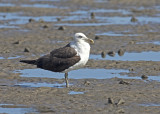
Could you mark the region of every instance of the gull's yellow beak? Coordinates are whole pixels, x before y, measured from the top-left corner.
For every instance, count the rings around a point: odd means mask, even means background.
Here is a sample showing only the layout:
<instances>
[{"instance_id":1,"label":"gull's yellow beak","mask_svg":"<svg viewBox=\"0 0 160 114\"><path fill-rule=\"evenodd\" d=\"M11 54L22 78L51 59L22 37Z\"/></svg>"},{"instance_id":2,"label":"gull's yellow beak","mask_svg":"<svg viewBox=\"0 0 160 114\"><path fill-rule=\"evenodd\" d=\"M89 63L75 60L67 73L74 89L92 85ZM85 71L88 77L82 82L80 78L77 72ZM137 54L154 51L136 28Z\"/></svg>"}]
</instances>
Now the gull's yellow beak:
<instances>
[{"instance_id":1,"label":"gull's yellow beak","mask_svg":"<svg viewBox=\"0 0 160 114\"><path fill-rule=\"evenodd\" d=\"M88 38L87 40L89 42L87 43L94 44L94 40Z\"/></svg>"}]
</instances>

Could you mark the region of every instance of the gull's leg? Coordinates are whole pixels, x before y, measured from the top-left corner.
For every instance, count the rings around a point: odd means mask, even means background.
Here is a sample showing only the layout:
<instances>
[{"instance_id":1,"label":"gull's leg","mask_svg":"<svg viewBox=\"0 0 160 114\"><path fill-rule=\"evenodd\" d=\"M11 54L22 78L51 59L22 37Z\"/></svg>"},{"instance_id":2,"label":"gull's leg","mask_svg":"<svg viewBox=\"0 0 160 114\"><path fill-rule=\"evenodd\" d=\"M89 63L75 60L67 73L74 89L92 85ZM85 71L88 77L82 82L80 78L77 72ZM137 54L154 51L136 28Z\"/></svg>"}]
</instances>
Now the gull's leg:
<instances>
[{"instance_id":1,"label":"gull's leg","mask_svg":"<svg viewBox=\"0 0 160 114\"><path fill-rule=\"evenodd\" d=\"M68 80L68 73L65 73L65 75L66 87L69 87Z\"/></svg>"}]
</instances>

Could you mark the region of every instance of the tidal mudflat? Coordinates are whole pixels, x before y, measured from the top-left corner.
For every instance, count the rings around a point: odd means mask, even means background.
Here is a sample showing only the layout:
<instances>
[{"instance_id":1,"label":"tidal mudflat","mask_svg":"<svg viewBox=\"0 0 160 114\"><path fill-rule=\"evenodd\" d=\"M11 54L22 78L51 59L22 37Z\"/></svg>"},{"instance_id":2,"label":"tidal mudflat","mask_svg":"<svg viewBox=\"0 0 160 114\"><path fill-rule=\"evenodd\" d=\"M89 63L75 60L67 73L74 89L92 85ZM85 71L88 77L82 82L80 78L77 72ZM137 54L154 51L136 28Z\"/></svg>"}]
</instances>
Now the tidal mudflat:
<instances>
[{"instance_id":1,"label":"tidal mudflat","mask_svg":"<svg viewBox=\"0 0 160 114\"><path fill-rule=\"evenodd\" d=\"M141 113L146 114L159 114L160 94L160 61L159 57L160 53L160 20L160 2L157 0L155 5L155 0L145 1L147 0L94 0L13 0L2 0L0 4L0 104L0 113L9 113L15 112L21 114L25 113L29 114L33 113L36 114L73 113L79 114L84 113L110 113L108 114L116 113L137 114ZM34 66L21 63L18 60L25 59L35 59L43 55L48 53L52 50L66 45L71 40L75 32L82 32L95 41L95 44L91 46L91 52L90 59L85 67L79 70L71 71L69 76L70 88L65 88L64 77L64 73L55 73L39 69Z\"/></svg>"}]
</instances>

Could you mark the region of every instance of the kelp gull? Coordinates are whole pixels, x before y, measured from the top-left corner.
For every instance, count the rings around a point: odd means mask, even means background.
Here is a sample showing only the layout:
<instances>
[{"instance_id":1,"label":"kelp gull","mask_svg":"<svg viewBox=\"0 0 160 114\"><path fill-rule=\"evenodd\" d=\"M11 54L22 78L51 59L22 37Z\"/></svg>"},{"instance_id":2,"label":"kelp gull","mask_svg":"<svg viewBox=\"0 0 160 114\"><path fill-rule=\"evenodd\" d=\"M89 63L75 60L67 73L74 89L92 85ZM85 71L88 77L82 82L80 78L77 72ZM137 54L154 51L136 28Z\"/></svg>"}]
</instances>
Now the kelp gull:
<instances>
[{"instance_id":1,"label":"kelp gull","mask_svg":"<svg viewBox=\"0 0 160 114\"><path fill-rule=\"evenodd\" d=\"M19 61L25 63L30 64L37 65L38 68L40 68L51 71L56 72L61 72L65 73L66 88L67 87L69 87L68 80L68 73L69 71L81 68L86 64L89 58L90 50L90 44L93 44L94 42L93 40L88 38L82 33L76 33L74 39L75 40L71 42L64 47L57 49L56 49L52 51L48 54L41 57L35 60L21 60Z\"/></svg>"}]
</instances>

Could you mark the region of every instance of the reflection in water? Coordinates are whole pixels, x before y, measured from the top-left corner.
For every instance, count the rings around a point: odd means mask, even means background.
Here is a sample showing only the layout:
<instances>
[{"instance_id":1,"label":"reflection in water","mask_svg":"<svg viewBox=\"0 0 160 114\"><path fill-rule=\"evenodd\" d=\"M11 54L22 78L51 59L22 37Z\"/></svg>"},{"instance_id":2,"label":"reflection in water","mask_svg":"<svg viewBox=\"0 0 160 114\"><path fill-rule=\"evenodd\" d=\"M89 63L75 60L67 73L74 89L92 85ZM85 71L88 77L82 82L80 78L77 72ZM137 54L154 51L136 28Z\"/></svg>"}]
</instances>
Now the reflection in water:
<instances>
[{"instance_id":1,"label":"reflection in water","mask_svg":"<svg viewBox=\"0 0 160 114\"><path fill-rule=\"evenodd\" d=\"M17 84L14 86L28 87L51 87L62 88L66 87L66 84L65 83L59 84L61 83L53 83L55 84L48 83L42 82L44 83L40 83L28 82L22 82ZM69 84L72 85L74 84Z\"/></svg>"},{"instance_id":2,"label":"reflection in water","mask_svg":"<svg viewBox=\"0 0 160 114\"><path fill-rule=\"evenodd\" d=\"M71 91L67 94L73 95L78 94L84 94L84 92Z\"/></svg>"},{"instance_id":3,"label":"reflection in water","mask_svg":"<svg viewBox=\"0 0 160 114\"><path fill-rule=\"evenodd\" d=\"M61 0L31 0L32 2L43 1L53 1L51 2L55 1L59 1L60 3ZM64 1L66 0L63 0Z\"/></svg>"},{"instance_id":4,"label":"reflection in water","mask_svg":"<svg viewBox=\"0 0 160 114\"><path fill-rule=\"evenodd\" d=\"M160 41L152 41L148 42L138 42L135 44L149 44L160 45Z\"/></svg>"},{"instance_id":5,"label":"reflection in water","mask_svg":"<svg viewBox=\"0 0 160 114\"><path fill-rule=\"evenodd\" d=\"M69 78L72 79L108 79L118 77L116 78L131 79L143 79L139 76L135 76L133 77L126 75L122 75L126 73L131 73L127 70L121 69L89 69L85 68L87 69L82 69L74 70L69 72ZM21 75L19 76L26 77L32 77L49 78L55 78L60 79L64 78L64 74L62 73L58 73L45 70L36 68L38 69L31 69L17 70L13 72L16 73L21 73ZM59 84L57 83L53 84L43 83L32 83L31 86L35 86L40 87L40 86L53 87L63 87L63 84ZM148 79L146 80L151 80L160 81L160 76L148 76ZM31 83L22 83L22 85L26 86L30 84Z\"/></svg>"},{"instance_id":6,"label":"reflection in water","mask_svg":"<svg viewBox=\"0 0 160 114\"><path fill-rule=\"evenodd\" d=\"M0 28L20 28L16 26L11 25L13 26L7 25L0 25Z\"/></svg>"},{"instance_id":7,"label":"reflection in water","mask_svg":"<svg viewBox=\"0 0 160 114\"><path fill-rule=\"evenodd\" d=\"M36 113L36 110L32 108L28 108L23 105L19 105L9 104L0 104L0 113L1 113L5 114L3 113L8 114L21 114L32 113L32 112Z\"/></svg>"},{"instance_id":8,"label":"reflection in water","mask_svg":"<svg viewBox=\"0 0 160 114\"><path fill-rule=\"evenodd\" d=\"M87 11L80 11L72 12L70 16L37 16L39 17L31 16L25 16L24 17L23 12L11 13L7 13L1 12L0 15L0 20L7 20L9 21L9 25L5 25L4 27L10 25L11 27L16 24L25 24L29 22L28 20L30 19L34 19L36 21L40 21L38 20L42 19L47 22L57 22L57 18L61 19L61 21L75 21L88 20L90 19L90 15L89 16L88 13L90 14L91 11L94 12L117 12L128 13L122 10L118 10L104 9L100 9L102 10L94 9L96 10ZM111 17L95 16L95 20L97 20L97 23L59 23L55 25L60 26L101 26L106 25L119 24L121 25L126 24L130 24L135 25L140 23L143 24L147 24L151 22L152 23L160 23L159 18L160 17L140 17L142 16L136 17L138 20L138 22L134 23L131 22L131 17L127 16L128 17L121 17L117 16ZM26 7L31 7L36 6L38 7L42 5L43 4L39 4L35 5L22 5ZM122 34L104 33L100 35L104 35L107 34L112 35L116 35L121 36ZM128 36L133 36L132 34L128 34ZM48 7L48 6L49 5L45 6ZM136 36L138 35L136 34L135 34Z\"/></svg>"},{"instance_id":9,"label":"reflection in water","mask_svg":"<svg viewBox=\"0 0 160 114\"><path fill-rule=\"evenodd\" d=\"M106 36L141 36L143 34L134 34L120 33L115 33L111 31L109 32L102 33L98 33L95 35Z\"/></svg>"},{"instance_id":10,"label":"reflection in water","mask_svg":"<svg viewBox=\"0 0 160 114\"><path fill-rule=\"evenodd\" d=\"M22 58L22 56L12 56L14 57L10 57L4 58L6 57L0 57L0 59L13 59Z\"/></svg>"},{"instance_id":11,"label":"reflection in water","mask_svg":"<svg viewBox=\"0 0 160 114\"><path fill-rule=\"evenodd\" d=\"M82 69L74 70L69 72L69 78L76 79L86 79L90 78L99 79L106 79L115 77L124 78L130 78L130 77L123 75L122 77L120 73L126 72L127 74L128 72L128 70L118 69L89 69L85 68L87 69ZM14 72L17 73L22 73L21 76L24 77L36 77L55 78L60 79L64 78L64 74L62 73L58 73L45 70L41 69L26 69L22 70L18 70Z\"/></svg>"},{"instance_id":12,"label":"reflection in water","mask_svg":"<svg viewBox=\"0 0 160 114\"><path fill-rule=\"evenodd\" d=\"M160 23L159 19L160 19L159 17L136 17L138 20L138 21L134 23L130 21L131 19L131 17L117 17L119 16L111 17L105 17L95 16L95 19L99 22L95 23L60 23L55 25L59 26L63 26L61 25L66 26L100 26L111 25L115 25L115 24L119 25L123 25L127 24L136 25L140 23L143 24L156 23Z\"/></svg>"},{"instance_id":13,"label":"reflection in water","mask_svg":"<svg viewBox=\"0 0 160 114\"><path fill-rule=\"evenodd\" d=\"M109 25L109 23L58 23L60 24L56 24L54 25L61 26L74 26L72 27L77 26L100 26Z\"/></svg>"},{"instance_id":14,"label":"reflection in water","mask_svg":"<svg viewBox=\"0 0 160 114\"><path fill-rule=\"evenodd\" d=\"M79 10L69 13L72 14L76 15L74 14L79 15L83 15L88 16L88 14L93 12L96 13L119 13L126 14L130 14L132 13L124 9L92 9L90 10Z\"/></svg>"},{"instance_id":15,"label":"reflection in water","mask_svg":"<svg viewBox=\"0 0 160 114\"><path fill-rule=\"evenodd\" d=\"M160 104L154 103L147 103L145 104L139 104L140 106L151 107L160 107Z\"/></svg>"},{"instance_id":16,"label":"reflection in water","mask_svg":"<svg viewBox=\"0 0 160 114\"><path fill-rule=\"evenodd\" d=\"M44 8L58 8L56 6L48 4L22 4L21 7L31 7Z\"/></svg>"},{"instance_id":17,"label":"reflection in water","mask_svg":"<svg viewBox=\"0 0 160 114\"><path fill-rule=\"evenodd\" d=\"M4 57L0 57L0 59L6 59Z\"/></svg>"},{"instance_id":18,"label":"reflection in water","mask_svg":"<svg viewBox=\"0 0 160 114\"><path fill-rule=\"evenodd\" d=\"M109 1L107 0L94 0L95 2L100 3L105 3Z\"/></svg>"},{"instance_id":19,"label":"reflection in water","mask_svg":"<svg viewBox=\"0 0 160 114\"><path fill-rule=\"evenodd\" d=\"M15 4L7 3L0 3L0 7L4 7L8 6L12 7L16 5Z\"/></svg>"},{"instance_id":20,"label":"reflection in water","mask_svg":"<svg viewBox=\"0 0 160 114\"><path fill-rule=\"evenodd\" d=\"M24 13L22 12L19 12L15 13L0 13L0 20L12 20L8 22L10 23L8 24L12 24L10 25L15 24L13 25L18 24L25 24L29 22L29 19L34 19L35 21L39 21L40 19L44 19L42 20L50 22L53 21L57 21L58 16L40 16L36 17L30 16L25 16L21 15ZM4 16L6 17L3 17Z\"/></svg>"},{"instance_id":21,"label":"reflection in water","mask_svg":"<svg viewBox=\"0 0 160 114\"><path fill-rule=\"evenodd\" d=\"M151 51L147 52L136 53L132 52L132 53L125 52L123 56L120 56L117 54L116 53L114 57L106 55L106 57L104 58L101 57L101 55L96 55L92 54L90 55L90 59L103 60L111 60L126 61L160 61L159 54L160 56L160 52L156 52Z\"/></svg>"},{"instance_id":22,"label":"reflection in water","mask_svg":"<svg viewBox=\"0 0 160 114\"><path fill-rule=\"evenodd\" d=\"M59 8L59 9L67 9L68 7L59 7L52 4L38 4L38 3L37 4L20 4L20 5L17 5L21 7L36 7L36 8ZM9 6L9 7L14 7L17 6L16 4L11 4L11 3L0 3L0 7L8 7ZM53 0L50 0L50 1L53 1ZM37 0L36 0L37 1ZM55 1L55 0L54 0Z\"/></svg>"}]
</instances>

